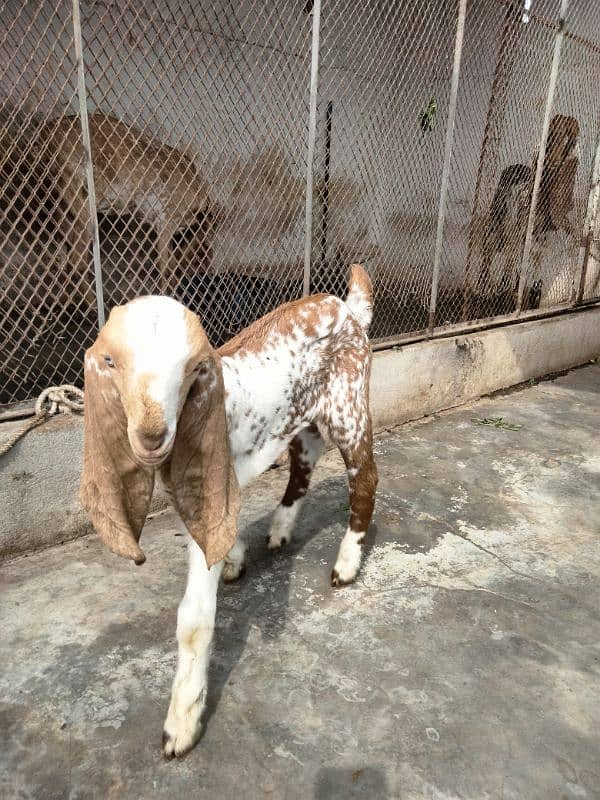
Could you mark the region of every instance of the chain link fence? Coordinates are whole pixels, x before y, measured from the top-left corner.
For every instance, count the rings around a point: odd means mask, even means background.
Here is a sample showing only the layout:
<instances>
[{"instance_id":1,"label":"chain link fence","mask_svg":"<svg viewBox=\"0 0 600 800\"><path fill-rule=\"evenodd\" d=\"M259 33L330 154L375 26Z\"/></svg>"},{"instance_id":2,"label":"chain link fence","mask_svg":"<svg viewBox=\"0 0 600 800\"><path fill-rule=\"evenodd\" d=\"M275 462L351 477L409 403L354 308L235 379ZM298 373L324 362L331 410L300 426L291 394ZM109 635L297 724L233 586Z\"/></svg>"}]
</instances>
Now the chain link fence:
<instances>
[{"instance_id":1,"label":"chain link fence","mask_svg":"<svg viewBox=\"0 0 600 800\"><path fill-rule=\"evenodd\" d=\"M241 0L77 0L57 2L0 2L0 339L2 343L0 405L29 400L50 384L80 383L83 351L93 339L105 310L141 294L167 292L199 313L214 346L277 305L311 290L345 294L348 263L365 262L375 284L375 311L371 335L377 347L502 319L549 313L600 298L600 220L598 190L600 165L600 9L595 3L548 0L290 0L275 3Z\"/></svg>"}]
</instances>

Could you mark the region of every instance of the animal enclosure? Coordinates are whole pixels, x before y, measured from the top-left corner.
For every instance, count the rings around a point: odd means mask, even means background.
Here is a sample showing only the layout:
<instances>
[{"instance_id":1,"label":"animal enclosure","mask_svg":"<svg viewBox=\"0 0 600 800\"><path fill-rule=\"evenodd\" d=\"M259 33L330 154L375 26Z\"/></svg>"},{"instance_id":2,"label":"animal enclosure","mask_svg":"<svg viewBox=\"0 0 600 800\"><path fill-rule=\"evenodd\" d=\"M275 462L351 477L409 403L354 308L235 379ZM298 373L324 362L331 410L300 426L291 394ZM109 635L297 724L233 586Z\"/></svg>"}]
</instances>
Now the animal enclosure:
<instances>
[{"instance_id":1,"label":"animal enclosure","mask_svg":"<svg viewBox=\"0 0 600 800\"><path fill-rule=\"evenodd\" d=\"M81 383L83 355L111 307L145 293L169 293L198 313L214 347L281 302L315 291L344 292L350 262L364 262L376 286L371 337L378 347L512 318L551 313L600 298L600 223L597 212L600 158L600 8L594 0L320 0L242 1L164 0L67 0L60 2L1 2L0 123L0 405L29 400L50 384Z\"/></svg>"}]
</instances>

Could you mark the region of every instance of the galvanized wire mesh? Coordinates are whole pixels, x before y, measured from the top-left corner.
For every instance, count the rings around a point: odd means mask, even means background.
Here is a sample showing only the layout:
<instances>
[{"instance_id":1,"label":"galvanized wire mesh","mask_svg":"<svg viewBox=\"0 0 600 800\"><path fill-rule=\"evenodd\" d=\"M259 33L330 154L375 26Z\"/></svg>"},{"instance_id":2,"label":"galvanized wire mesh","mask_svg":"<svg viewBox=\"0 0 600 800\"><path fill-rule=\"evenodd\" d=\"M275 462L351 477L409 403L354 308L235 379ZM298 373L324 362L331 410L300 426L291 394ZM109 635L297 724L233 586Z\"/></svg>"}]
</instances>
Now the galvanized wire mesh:
<instances>
[{"instance_id":1,"label":"galvanized wire mesh","mask_svg":"<svg viewBox=\"0 0 600 800\"><path fill-rule=\"evenodd\" d=\"M600 50L596 51L567 35L564 42L554 105L556 125L549 133L547 149L548 177L547 183L542 185L538 216L545 221L547 230L544 237L540 236L540 254L531 266L532 271L537 269L534 279L540 282L542 289L540 303L541 307L550 307L569 302L573 297L576 272L573 267L579 256L600 127L598 115L583 114L582 109L600 108L600 83L596 78L600 73ZM574 5L571 21L576 26L580 6Z\"/></svg>"},{"instance_id":2,"label":"galvanized wire mesh","mask_svg":"<svg viewBox=\"0 0 600 800\"><path fill-rule=\"evenodd\" d=\"M113 128L112 136L135 152L116 201L110 180L103 181L96 167L97 196L102 225L103 270L108 308L142 291L171 293L200 314L211 341L217 345L272 307L301 293L304 195L311 19L302 7L224 1L217 12L211 4L173 0L140 4L106 1L82 6L89 106L100 123ZM135 149L135 140L153 143ZM106 123L109 113L116 121ZM164 169L167 158L173 167Z\"/></svg>"},{"instance_id":3,"label":"galvanized wire mesh","mask_svg":"<svg viewBox=\"0 0 600 800\"><path fill-rule=\"evenodd\" d=\"M83 348L96 323L87 259L78 265L69 256L71 251L87 247L87 236L78 237L77 212L61 197L58 179L74 186L80 181L78 156L79 122L75 119L69 127L69 138L58 149L49 148L45 132L47 124L66 109L76 107L76 80L69 9L51 10L42 4L12 2L3 4L0 13L4 25L1 36L0 97L0 339L2 343L2 375L0 401L6 402L31 396L53 375L61 375L61 383L79 380ZM62 170L61 157L70 156L75 168L69 176ZM88 319L77 312L80 308L89 308Z\"/></svg>"},{"instance_id":4,"label":"galvanized wire mesh","mask_svg":"<svg viewBox=\"0 0 600 800\"><path fill-rule=\"evenodd\" d=\"M320 112L315 164L317 195L313 248L312 287L318 290L346 292L347 264L353 260L364 260L375 280L376 290L372 337L378 338L426 328L427 324L447 111L458 3L442 0L407 3L334 0L323 5L319 94Z\"/></svg>"},{"instance_id":5,"label":"galvanized wire mesh","mask_svg":"<svg viewBox=\"0 0 600 800\"><path fill-rule=\"evenodd\" d=\"M533 14L527 22L523 22L523 4L517 2L499 3L486 3L479 16L494 17L497 33L494 57L487 64L494 70L481 79L475 74L473 82L486 87L489 99L477 162L476 178L472 183L474 193L471 216L466 227L467 249L463 282L441 323L503 315L516 310L519 278L534 176L536 152L541 138L554 42L554 35ZM537 289L528 282L526 308L537 303L529 294ZM475 73L482 59L478 47L470 69ZM454 167L464 180L463 162L458 154ZM468 65L463 76L467 78L470 71ZM447 269L444 274L451 275L453 270Z\"/></svg>"},{"instance_id":6,"label":"galvanized wire mesh","mask_svg":"<svg viewBox=\"0 0 600 800\"><path fill-rule=\"evenodd\" d=\"M470 6L471 24L485 19L487 32L494 18L499 32L493 61L494 73L483 76L483 85L491 87L475 182L471 181L464 166L474 164L457 146L455 153L455 183L467 191L457 192L460 202L473 191L475 196L465 204L473 209L468 227L465 259L453 257L459 273L465 263L462 288L452 277L454 272L449 263L443 273L455 298L445 317L437 316L440 324L562 306L572 300L598 131L598 117L588 112L596 105L599 68L595 43L574 36L567 26L577 24L579 5L567 20L566 34L560 53L558 80L552 94L551 64L559 30L558 3L533 3L533 10L524 17L524 8L521 2L479 2ZM542 143L543 118L547 109L551 113L538 194L533 197L535 171ZM479 53L490 42L486 32L481 43L472 35L466 36L467 48L475 45L475 68L483 62ZM524 254L526 232L532 202L532 238L529 259ZM461 80L468 81L472 68L467 60ZM470 91L462 94L463 103L469 104Z\"/></svg>"},{"instance_id":7,"label":"galvanized wire mesh","mask_svg":"<svg viewBox=\"0 0 600 800\"><path fill-rule=\"evenodd\" d=\"M555 308L600 297L600 204L593 184L600 171L600 9L593 3L574 3L561 29L558 0L471 0L467 3L448 183L442 181L460 0L331 0L273 3L191 0L80 0L84 84L78 82L71 4L2 2L0 6L0 272L1 405L32 397L50 383L80 382L82 355L98 328L86 166L93 171L100 244L101 281L106 309L139 295L165 291L197 310L215 346L281 302L302 295L307 240L310 291L345 292L348 263L365 262L375 283L374 341L430 334L477 320ZM314 160L307 162L312 46L318 54ZM87 161L79 109L82 102L88 111L92 154ZM557 82L552 93L551 65L562 30ZM433 269L437 225L442 234L438 275ZM315 181L306 225L306 189L310 168ZM533 184L539 151L545 151L537 193ZM531 250L523 252L533 200ZM313 37L313 24L320 5L320 41ZM437 297L434 319L428 318L432 294ZM542 136L546 113L550 127L546 141Z\"/></svg>"}]
</instances>

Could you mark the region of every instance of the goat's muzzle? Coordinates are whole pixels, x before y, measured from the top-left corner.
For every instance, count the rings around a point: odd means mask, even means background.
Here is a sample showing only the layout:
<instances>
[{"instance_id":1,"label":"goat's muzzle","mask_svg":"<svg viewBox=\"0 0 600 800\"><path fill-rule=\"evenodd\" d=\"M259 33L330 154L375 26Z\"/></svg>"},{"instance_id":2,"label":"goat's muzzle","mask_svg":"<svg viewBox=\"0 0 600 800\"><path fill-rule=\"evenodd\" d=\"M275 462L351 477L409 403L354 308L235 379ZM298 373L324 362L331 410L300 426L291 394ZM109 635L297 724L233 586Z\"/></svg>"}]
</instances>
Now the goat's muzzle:
<instances>
[{"instance_id":1,"label":"goat's muzzle","mask_svg":"<svg viewBox=\"0 0 600 800\"><path fill-rule=\"evenodd\" d=\"M140 429L129 432L129 440L135 458L140 465L155 468L160 466L168 457L171 452L174 441L174 434L170 436L166 427L158 431L147 431Z\"/></svg>"}]
</instances>

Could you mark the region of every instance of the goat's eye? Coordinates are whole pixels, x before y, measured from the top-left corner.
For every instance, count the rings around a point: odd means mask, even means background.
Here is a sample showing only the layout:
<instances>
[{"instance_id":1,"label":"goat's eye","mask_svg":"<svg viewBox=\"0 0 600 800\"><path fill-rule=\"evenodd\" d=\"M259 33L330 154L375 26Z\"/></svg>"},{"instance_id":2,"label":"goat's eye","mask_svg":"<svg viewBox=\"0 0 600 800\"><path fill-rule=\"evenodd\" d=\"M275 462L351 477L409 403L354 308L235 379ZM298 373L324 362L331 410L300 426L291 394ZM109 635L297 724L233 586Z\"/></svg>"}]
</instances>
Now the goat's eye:
<instances>
[{"instance_id":1,"label":"goat's eye","mask_svg":"<svg viewBox=\"0 0 600 800\"><path fill-rule=\"evenodd\" d=\"M115 364L112 358L108 355L104 355L104 361L108 367L113 368L115 368Z\"/></svg>"}]
</instances>

